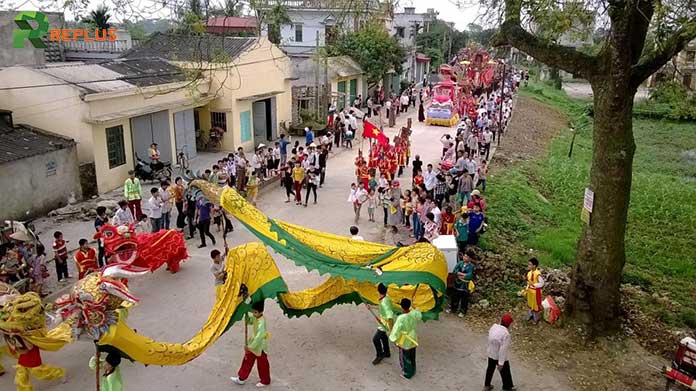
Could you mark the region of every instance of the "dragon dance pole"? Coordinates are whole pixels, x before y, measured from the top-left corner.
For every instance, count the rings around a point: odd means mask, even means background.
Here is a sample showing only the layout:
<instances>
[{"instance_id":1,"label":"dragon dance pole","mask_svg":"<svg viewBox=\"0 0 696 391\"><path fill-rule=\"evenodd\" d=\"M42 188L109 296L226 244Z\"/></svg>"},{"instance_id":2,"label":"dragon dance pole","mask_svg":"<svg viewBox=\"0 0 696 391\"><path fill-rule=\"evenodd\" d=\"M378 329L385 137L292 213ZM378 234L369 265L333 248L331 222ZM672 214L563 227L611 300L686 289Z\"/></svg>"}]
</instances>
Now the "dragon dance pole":
<instances>
[{"instance_id":1,"label":"dragon dance pole","mask_svg":"<svg viewBox=\"0 0 696 391\"><path fill-rule=\"evenodd\" d=\"M101 352L100 354L99 348L97 344L95 344L95 346L96 354L95 352L96 360L95 370L96 376L96 391L100 391L100 358Z\"/></svg>"}]
</instances>

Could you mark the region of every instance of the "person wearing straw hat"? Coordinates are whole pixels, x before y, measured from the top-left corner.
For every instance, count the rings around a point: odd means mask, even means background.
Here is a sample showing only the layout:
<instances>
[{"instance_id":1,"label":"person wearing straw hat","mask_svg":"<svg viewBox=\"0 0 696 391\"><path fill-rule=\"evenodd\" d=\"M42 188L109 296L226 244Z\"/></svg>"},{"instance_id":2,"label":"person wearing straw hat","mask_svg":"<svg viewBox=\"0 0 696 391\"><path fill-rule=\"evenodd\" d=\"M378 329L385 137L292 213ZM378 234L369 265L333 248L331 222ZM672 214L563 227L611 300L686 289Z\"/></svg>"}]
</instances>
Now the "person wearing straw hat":
<instances>
[{"instance_id":1,"label":"person wearing straw hat","mask_svg":"<svg viewBox=\"0 0 696 391\"><path fill-rule=\"evenodd\" d=\"M490 328L488 338L488 363L486 371L484 386L484 391L489 391L493 389L491 383L493 375L496 369L500 372L501 378L503 383L502 390L511 391L515 390L511 374L510 365L508 359L508 354L511 343L511 337L509 332L509 328L513 321L512 316L508 313L503 315L499 324L495 324Z\"/></svg>"},{"instance_id":2,"label":"person wearing straw hat","mask_svg":"<svg viewBox=\"0 0 696 391\"><path fill-rule=\"evenodd\" d=\"M402 371L402 377L409 379L415 375L416 369L416 348L418 344L416 329L416 323L422 320L422 315L419 310L411 308L412 302L407 298L403 298L400 303L403 313L398 316L390 332L389 340L396 344L399 349L400 366Z\"/></svg>"},{"instance_id":3,"label":"person wearing straw hat","mask_svg":"<svg viewBox=\"0 0 696 391\"><path fill-rule=\"evenodd\" d=\"M10 238L16 242L17 250L21 256L23 262L28 262L31 255L32 243L35 239L24 230L19 230L10 235Z\"/></svg>"}]
</instances>

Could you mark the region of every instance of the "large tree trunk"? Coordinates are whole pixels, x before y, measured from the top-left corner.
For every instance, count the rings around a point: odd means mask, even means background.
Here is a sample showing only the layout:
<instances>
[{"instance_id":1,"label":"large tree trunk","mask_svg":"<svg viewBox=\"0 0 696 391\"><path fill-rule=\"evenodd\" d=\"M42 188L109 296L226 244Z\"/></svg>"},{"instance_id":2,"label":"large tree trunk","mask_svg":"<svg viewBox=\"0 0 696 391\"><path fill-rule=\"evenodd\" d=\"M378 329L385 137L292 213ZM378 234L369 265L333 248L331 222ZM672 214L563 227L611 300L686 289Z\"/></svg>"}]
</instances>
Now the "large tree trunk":
<instances>
[{"instance_id":1,"label":"large tree trunk","mask_svg":"<svg viewBox=\"0 0 696 391\"><path fill-rule=\"evenodd\" d=\"M632 116L633 98L636 91L630 87L630 68L614 69L604 79L593 81L594 105L593 156L590 177L590 189L594 191L594 202L590 224L584 227L578 246L567 307L570 314L589 326L594 335L608 334L617 331L620 326L620 286L625 259L625 246L624 239L632 178L632 168L635 146L632 129Z\"/></svg>"}]
</instances>

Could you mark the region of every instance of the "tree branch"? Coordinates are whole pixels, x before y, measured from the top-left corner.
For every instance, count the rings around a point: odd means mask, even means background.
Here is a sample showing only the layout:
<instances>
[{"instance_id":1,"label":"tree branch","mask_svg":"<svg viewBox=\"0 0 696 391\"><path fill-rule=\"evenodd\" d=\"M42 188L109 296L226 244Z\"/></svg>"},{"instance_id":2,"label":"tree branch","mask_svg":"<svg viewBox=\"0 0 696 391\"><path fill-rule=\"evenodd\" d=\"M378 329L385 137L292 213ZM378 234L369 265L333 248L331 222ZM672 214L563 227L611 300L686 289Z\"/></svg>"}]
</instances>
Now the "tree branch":
<instances>
[{"instance_id":1,"label":"tree branch","mask_svg":"<svg viewBox=\"0 0 696 391\"><path fill-rule=\"evenodd\" d=\"M493 40L493 46L511 45L520 50L530 55L536 59L550 66L555 67L590 80L592 79L599 69L599 63L596 57L582 53L573 48L545 41L523 29L518 22L508 19L502 24L498 33Z\"/></svg>"},{"instance_id":2,"label":"tree branch","mask_svg":"<svg viewBox=\"0 0 696 391\"><path fill-rule=\"evenodd\" d=\"M579 52L573 48L546 41L528 32L521 27L520 17L522 5L522 0L505 0L505 20L492 40L493 46L511 45L550 66L558 68L590 80L597 74L600 67L596 57Z\"/></svg>"},{"instance_id":3,"label":"tree branch","mask_svg":"<svg viewBox=\"0 0 696 391\"><path fill-rule=\"evenodd\" d=\"M657 71L673 57L683 50L686 45L692 40L696 38L696 20L692 20L684 25L663 43L661 49L653 51L641 57L637 63L632 68L631 77L632 85L637 86L641 84L644 80Z\"/></svg>"}]
</instances>

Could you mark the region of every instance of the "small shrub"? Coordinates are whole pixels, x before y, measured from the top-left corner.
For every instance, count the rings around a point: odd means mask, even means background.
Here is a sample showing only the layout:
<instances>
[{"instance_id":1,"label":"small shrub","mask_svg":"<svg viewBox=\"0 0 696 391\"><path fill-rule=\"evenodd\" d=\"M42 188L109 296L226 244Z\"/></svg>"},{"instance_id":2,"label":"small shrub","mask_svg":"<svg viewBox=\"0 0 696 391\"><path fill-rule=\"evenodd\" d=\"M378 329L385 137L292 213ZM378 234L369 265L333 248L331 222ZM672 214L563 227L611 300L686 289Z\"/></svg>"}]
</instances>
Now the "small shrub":
<instances>
[{"instance_id":1,"label":"small shrub","mask_svg":"<svg viewBox=\"0 0 696 391\"><path fill-rule=\"evenodd\" d=\"M640 274L636 273L632 271L624 271L622 278L622 282L626 284L632 284L630 285L640 286L644 290L649 291L653 283L647 278Z\"/></svg>"},{"instance_id":2,"label":"small shrub","mask_svg":"<svg viewBox=\"0 0 696 391\"><path fill-rule=\"evenodd\" d=\"M696 310L689 308L685 308L687 309L682 310L679 316L680 316L680 320L687 326L692 329L696 329Z\"/></svg>"}]
</instances>

